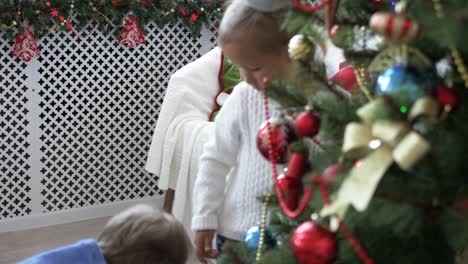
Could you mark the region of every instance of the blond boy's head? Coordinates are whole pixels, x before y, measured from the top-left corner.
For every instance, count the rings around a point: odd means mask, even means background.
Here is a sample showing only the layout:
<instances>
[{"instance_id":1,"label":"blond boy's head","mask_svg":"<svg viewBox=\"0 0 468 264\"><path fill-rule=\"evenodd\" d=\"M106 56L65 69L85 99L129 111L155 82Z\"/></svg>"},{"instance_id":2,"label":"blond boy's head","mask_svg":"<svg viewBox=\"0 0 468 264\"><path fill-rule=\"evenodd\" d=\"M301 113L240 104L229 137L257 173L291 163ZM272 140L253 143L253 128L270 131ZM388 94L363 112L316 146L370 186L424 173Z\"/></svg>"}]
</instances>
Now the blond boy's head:
<instances>
[{"instance_id":1,"label":"blond boy's head","mask_svg":"<svg viewBox=\"0 0 468 264\"><path fill-rule=\"evenodd\" d=\"M219 44L223 50L224 54L235 64L243 70L245 79L249 83L254 87L260 88L264 77L274 75L282 79L290 79L291 65L288 54L288 43L291 35L281 30L282 20L286 13L286 9L279 9L269 12L261 11L255 8L246 0L233 0L227 7L220 25L219 32Z\"/></svg>"},{"instance_id":2,"label":"blond boy's head","mask_svg":"<svg viewBox=\"0 0 468 264\"><path fill-rule=\"evenodd\" d=\"M113 217L107 224L98 239L98 244L104 256L109 264L125 264L136 263L140 264L149 263L161 263L182 264L186 262L190 251L191 243L188 236L185 231L184 227L172 216L160 210L156 210L149 206L145 205L137 205Z\"/></svg>"}]
</instances>

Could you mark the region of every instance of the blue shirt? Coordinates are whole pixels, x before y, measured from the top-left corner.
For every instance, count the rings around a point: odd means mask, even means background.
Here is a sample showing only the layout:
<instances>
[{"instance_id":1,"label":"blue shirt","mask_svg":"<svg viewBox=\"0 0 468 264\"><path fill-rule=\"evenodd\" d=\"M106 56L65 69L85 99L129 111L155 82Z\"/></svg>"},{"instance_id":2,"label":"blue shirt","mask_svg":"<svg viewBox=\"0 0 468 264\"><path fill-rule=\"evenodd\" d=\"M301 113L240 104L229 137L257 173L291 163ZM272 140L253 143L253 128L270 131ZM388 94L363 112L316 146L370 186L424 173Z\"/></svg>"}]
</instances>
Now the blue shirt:
<instances>
[{"instance_id":1,"label":"blue shirt","mask_svg":"<svg viewBox=\"0 0 468 264\"><path fill-rule=\"evenodd\" d=\"M86 240L82 240L76 243L68 245L58 248L47 251L29 258L18 263L20 264L86 264L106 264L105 258L101 253L96 240L92 239L88 239Z\"/></svg>"}]
</instances>

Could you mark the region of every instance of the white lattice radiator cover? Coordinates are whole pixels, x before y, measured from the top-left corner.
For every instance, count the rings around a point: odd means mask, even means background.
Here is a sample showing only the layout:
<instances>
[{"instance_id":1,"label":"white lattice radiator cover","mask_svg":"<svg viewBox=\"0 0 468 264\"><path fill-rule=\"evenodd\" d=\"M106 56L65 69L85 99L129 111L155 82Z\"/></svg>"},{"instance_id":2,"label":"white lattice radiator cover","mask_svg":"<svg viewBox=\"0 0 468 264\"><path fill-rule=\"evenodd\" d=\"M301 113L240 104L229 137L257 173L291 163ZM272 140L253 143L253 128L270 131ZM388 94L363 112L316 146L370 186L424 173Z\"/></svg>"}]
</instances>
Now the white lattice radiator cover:
<instances>
[{"instance_id":1,"label":"white lattice radiator cover","mask_svg":"<svg viewBox=\"0 0 468 264\"><path fill-rule=\"evenodd\" d=\"M215 45L215 29L204 29L200 37L194 40L187 30L179 26L159 28L150 23L145 37L150 44L132 49L117 43L114 34L104 34L91 28L81 36L70 33L52 33L38 41L42 54L40 58L27 64L11 56L12 43L0 34L0 232L42 225L36 220L45 215L52 215L63 219L51 221L60 222L78 220L85 214L89 216L117 204L119 208L134 201L153 199L162 193L157 188L157 177L144 171L144 167L153 132L163 100L168 79L173 72L202 55Z\"/></svg>"}]
</instances>

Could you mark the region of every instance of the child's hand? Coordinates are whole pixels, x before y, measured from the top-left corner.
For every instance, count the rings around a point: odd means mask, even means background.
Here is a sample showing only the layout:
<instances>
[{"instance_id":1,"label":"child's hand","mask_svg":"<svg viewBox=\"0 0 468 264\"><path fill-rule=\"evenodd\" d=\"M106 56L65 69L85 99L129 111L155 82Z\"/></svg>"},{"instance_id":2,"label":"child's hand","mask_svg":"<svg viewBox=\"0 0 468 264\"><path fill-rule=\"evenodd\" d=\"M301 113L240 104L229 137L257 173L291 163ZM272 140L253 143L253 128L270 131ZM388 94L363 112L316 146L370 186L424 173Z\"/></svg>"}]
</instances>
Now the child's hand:
<instances>
[{"instance_id":1,"label":"child's hand","mask_svg":"<svg viewBox=\"0 0 468 264\"><path fill-rule=\"evenodd\" d=\"M210 259L217 258L218 256L218 252L214 250L212 246L213 240L215 234L215 230L199 230L201 231L196 231L195 238L195 242L197 258L198 258L200 262L206 264L207 262L206 258L212 258Z\"/></svg>"}]
</instances>

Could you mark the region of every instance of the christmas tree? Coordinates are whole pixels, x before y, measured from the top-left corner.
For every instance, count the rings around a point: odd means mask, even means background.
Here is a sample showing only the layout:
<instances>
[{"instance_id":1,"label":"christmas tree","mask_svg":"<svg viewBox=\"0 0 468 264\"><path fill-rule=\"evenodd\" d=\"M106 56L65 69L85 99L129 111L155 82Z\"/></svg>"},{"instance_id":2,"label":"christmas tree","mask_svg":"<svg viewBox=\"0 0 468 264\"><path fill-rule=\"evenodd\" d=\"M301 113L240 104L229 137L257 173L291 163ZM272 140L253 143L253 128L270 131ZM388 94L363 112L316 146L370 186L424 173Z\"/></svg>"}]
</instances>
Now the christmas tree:
<instances>
[{"instance_id":1,"label":"christmas tree","mask_svg":"<svg viewBox=\"0 0 468 264\"><path fill-rule=\"evenodd\" d=\"M468 2L464 0L407 0L323 0L313 5L295 0L284 24L284 29L294 35L289 44L290 58L297 61L293 81L285 82L272 79L266 84L265 95L286 105L283 120L272 119L259 131L259 142L269 142L267 149L259 143L260 150L272 163L272 175L276 181L272 193L258 198L264 205L261 225L248 231L244 243L226 245L220 263L299 263L303 264L414 263L468 263L461 255L468 246L468 142L468 124L464 121L468 115L468 106L463 105L468 97L468 73L464 62L468 60L468 35L464 33L464 27L468 25ZM328 40L344 50L346 62L335 76L327 79L325 66L316 55L316 50L323 50ZM284 172L274 170L276 163L284 161L288 169ZM280 148L284 141L289 145L288 149Z\"/></svg>"}]
</instances>

